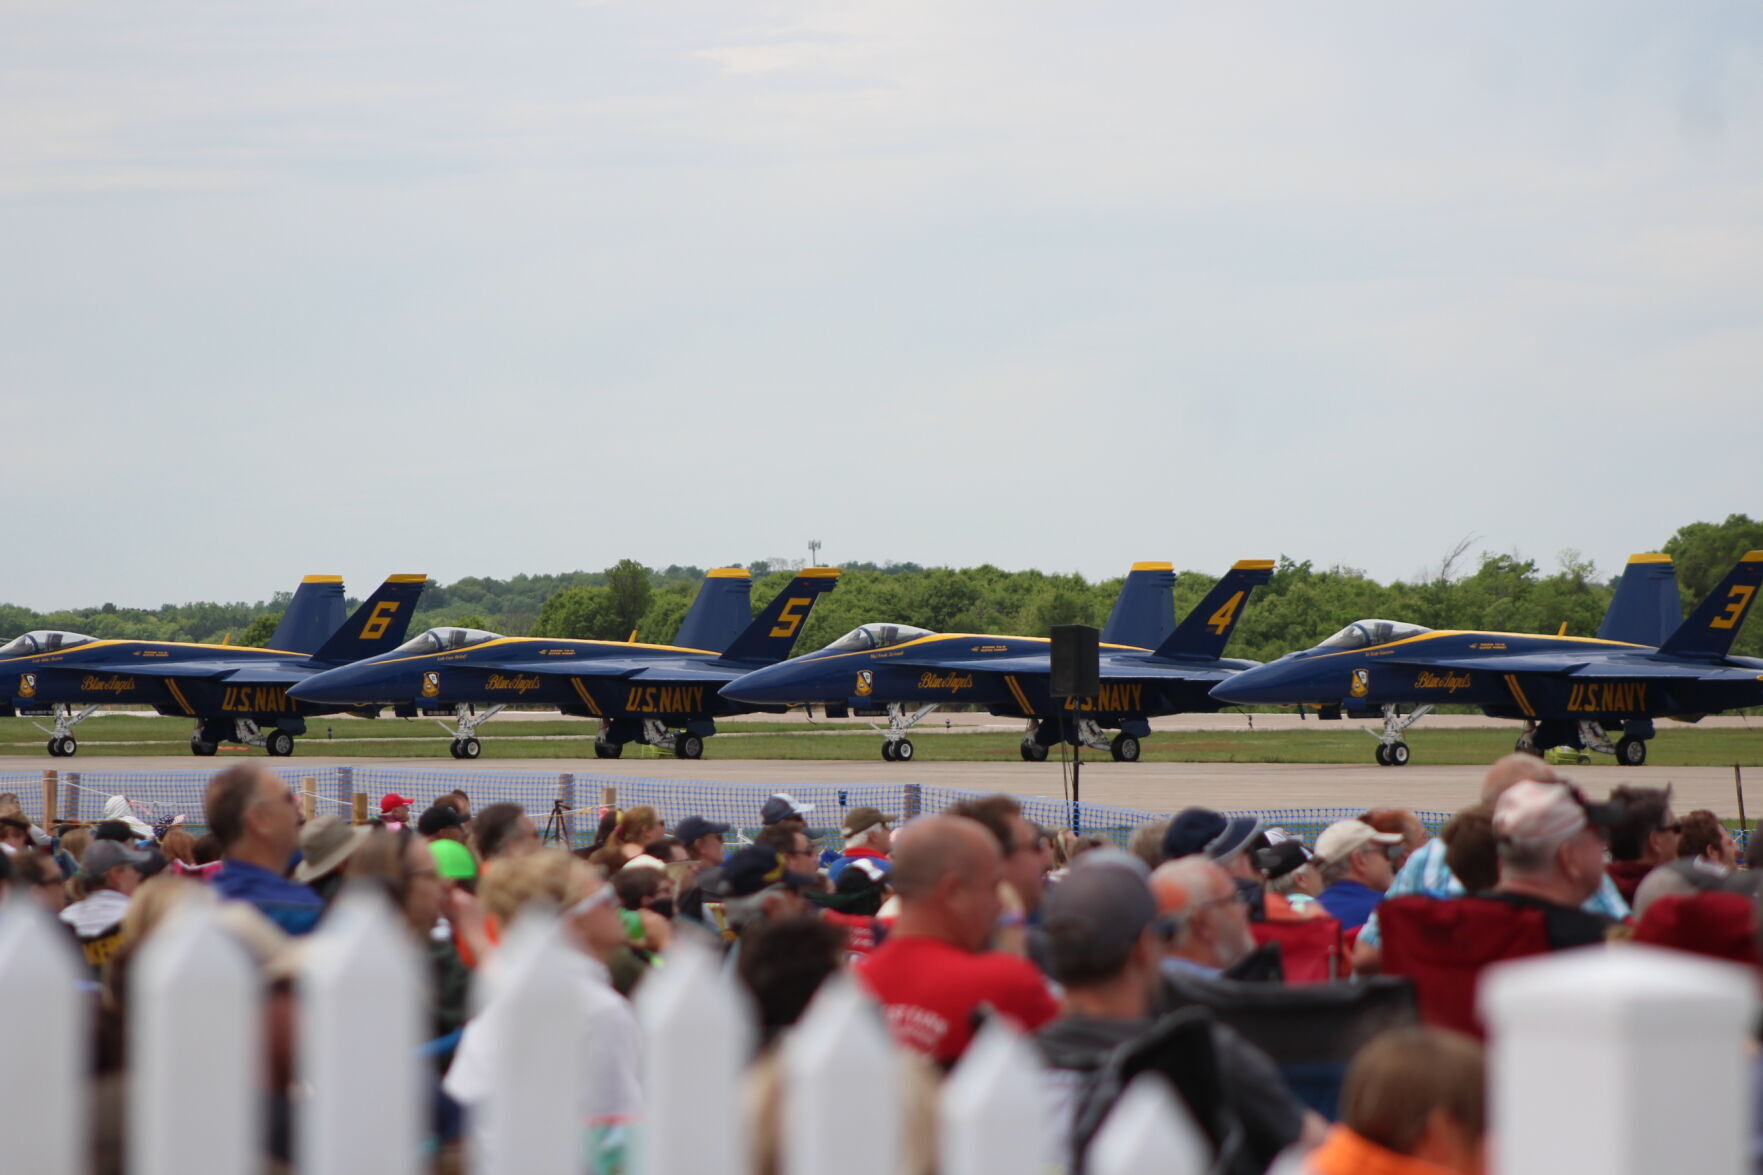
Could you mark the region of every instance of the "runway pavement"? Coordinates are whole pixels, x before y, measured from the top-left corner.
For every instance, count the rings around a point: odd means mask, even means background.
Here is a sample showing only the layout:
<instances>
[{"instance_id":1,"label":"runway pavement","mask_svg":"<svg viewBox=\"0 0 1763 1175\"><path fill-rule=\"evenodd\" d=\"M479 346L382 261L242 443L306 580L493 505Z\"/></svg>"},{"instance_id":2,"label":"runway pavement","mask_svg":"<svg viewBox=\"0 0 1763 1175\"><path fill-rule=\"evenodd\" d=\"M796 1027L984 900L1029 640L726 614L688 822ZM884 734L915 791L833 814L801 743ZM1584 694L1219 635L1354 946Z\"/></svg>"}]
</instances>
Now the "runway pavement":
<instances>
[{"instance_id":1,"label":"runway pavement","mask_svg":"<svg viewBox=\"0 0 1763 1175\"><path fill-rule=\"evenodd\" d=\"M1475 801L1483 771L1473 766L1422 766L1383 769L1372 765L1118 763L1086 760L1081 774L1083 798L1089 802L1167 812L1189 805L1246 809L1395 806L1451 812ZM462 763L446 757L430 759L372 759L305 757L270 761L255 752L249 756L279 767L365 765L460 773L520 773L713 781L787 788L801 784L923 784L1048 797L1062 797L1065 783L1060 764L961 762L894 764L825 760L682 760L671 758L503 760ZM1725 817L1739 814L1732 767L1620 767L1575 767L1563 771L1596 797L1619 784L1672 787L1678 813L1706 807ZM59 771L183 772L216 768L217 762L176 758L81 756L53 763ZM47 760L0 760L6 771L47 769ZM1763 791L1748 800L1748 815L1763 812ZM1751 771L1747 784L1763 784L1763 772Z\"/></svg>"}]
</instances>

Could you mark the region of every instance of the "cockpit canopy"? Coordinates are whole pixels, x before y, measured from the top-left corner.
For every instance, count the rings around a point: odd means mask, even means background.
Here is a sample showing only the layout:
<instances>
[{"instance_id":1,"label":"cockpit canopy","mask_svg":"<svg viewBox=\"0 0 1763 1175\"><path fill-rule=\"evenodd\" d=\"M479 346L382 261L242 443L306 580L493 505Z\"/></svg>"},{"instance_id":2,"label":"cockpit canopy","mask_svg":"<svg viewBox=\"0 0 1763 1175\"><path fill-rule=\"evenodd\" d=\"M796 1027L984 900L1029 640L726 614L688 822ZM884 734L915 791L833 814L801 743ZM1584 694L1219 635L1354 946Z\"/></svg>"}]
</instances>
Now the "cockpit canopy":
<instances>
[{"instance_id":1,"label":"cockpit canopy","mask_svg":"<svg viewBox=\"0 0 1763 1175\"><path fill-rule=\"evenodd\" d=\"M1351 623L1316 647L1334 650L1349 650L1379 645L1431 632L1430 628L1406 623L1379 619L1367 619Z\"/></svg>"},{"instance_id":2,"label":"cockpit canopy","mask_svg":"<svg viewBox=\"0 0 1763 1175\"><path fill-rule=\"evenodd\" d=\"M94 637L73 632L54 630L35 630L17 637L0 647L0 658L20 657L52 652L93 641Z\"/></svg>"},{"instance_id":3,"label":"cockpit canopy","mask_svg":"<svg viewBox=\"0 0 1763 1175\"><path fill-rule=\"evenodd\" d=\"M889 647L922 637L933 635L929 630L902 624L875 623L863 625L849 632L825 647L822 651L843 652L858 652Z\"/></svg>"},{"instance_id":4,"label":"cockpit canopy","mask_svg":"<svg viewBox=\"0 0 1763 1175\"><path fill-rule=\"evenodd\" d=\"M500 639L500 635L492 632L467 628L442 627L430 629L411 639L392 652L395 656L413 656L449 652Z\"/></svg>"}]
</instances>

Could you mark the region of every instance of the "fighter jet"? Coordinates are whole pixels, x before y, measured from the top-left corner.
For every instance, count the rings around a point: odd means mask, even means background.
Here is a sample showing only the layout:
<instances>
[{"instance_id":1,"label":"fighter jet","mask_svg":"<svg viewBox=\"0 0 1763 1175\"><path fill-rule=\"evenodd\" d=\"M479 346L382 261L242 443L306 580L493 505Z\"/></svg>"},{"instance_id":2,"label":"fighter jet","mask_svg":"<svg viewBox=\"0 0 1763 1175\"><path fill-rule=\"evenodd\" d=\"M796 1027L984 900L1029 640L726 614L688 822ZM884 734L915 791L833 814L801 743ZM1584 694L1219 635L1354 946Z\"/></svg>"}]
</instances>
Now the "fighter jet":
<instances>
[{"instance_id":1,"label":"fighter jet","mask_svg":"<svg viewBox=\"0 0 1763 1175\"><path fill-rule=\"evenodd\" d=\"M1019 747L1023 760L1040 763L1059 742L1108 750L1115 761L1136 762L1152 716L1222 708L1207 695L1213 685L1257 663L1220 656L1254 587L1272 578L1272 560L1248 560L1237 563L1178 626L1168 590L1174 579L1168 564L1136 564L1100 642L1100 695L1089 699L1053 699L1049 692L1050 655L1048 638L981 634L939 634L905 624L863 624L817 652L749 674L723 688L723 697L751 705L821 705L831 717L853 712L886 715L888 722L880 752L885 761L910 761L916 752L906 732L946 704L978 704L994 715L1027 718L1031 724ZM1164 637L1147 647L1118 643L1122 634L1135 631ZM1153 599L1159 584L1166 626Z\"/></svg>"},{"instance_id":2,"label":"fighter jet","mask_svg":"<svg viewBox=\"0 0 1763 1175\"><path fill-rule=\"evenodd\" d=\"M1228 678L1212 690L1213 699L1226 704L1321 704L1360 713L1375 708L1384 718L1375 758L1381 765L1406 766L1411 752L1401 733L1440 703L1471 704L1489 715L1526 721L1517 749L1540 752L1554 746L1582 747L1615 755L1620 765L1643 765L1657 717L1693 722L1708 713L1763 704L1763 659L1729 656L1730 648L1763 577L1763 550L1745 554L1730 574L1680 623L1675 584L1660 575L1670 565L1664 556L1638 556L1631 562L1597 638L1443 630L1384 620L1353 622L1319 645ZM1607 731L1622 732L1613 745Z\"/></svg>"},{"instance_id":3,"label":"fighter jet","mask_svg":"<svg viewBox=\"0 0 1763 1175\"><path fill-rule=\"evenodd\" d=\"M25 633L0 647L0 716L53 714L47 749L52 757L67 757L78 753L72 730L105 704L144 703L165 715L182 715L196 720L189 747L196 756L212 756L224 741L262 747L272 756L289 756L308 716L337 712L343 708L299 703L289 697L288 688L313 673L397 646L405 638L416 600L426 583L426 575L394 575L344 621L342 578L310 575L301 582L267 648L177 642L99 639L75 632L42 630Z\"/></svg>"},{"instance_id":4,"label":"fighter jet","mask_svg":"<svg viewBox=\"0 0 1763 1175\"><path fill-rule=\"evenodd\" d=\"M704 739L715 733L715 718L762 708L731 703L717 696L719 687L754 669L787 657L819 596L837 585L837 568L810 568L801 571L756 619L750 616L750 574L741 568L712 570L671 645L539 637L512 637L465 628L433 628L388 653L311 677L289 692L298 701L337 706L391 704L400 716L431 715L454 736L450 749L454 758L475 759L482 753L477 729L514 702L555 706L567 714L601 719L594 751L599 758L618 758L629 741L652 745L689 760L702 757ZM450 713L452 729L438 718Z\"/></svg>"}]
</instances>

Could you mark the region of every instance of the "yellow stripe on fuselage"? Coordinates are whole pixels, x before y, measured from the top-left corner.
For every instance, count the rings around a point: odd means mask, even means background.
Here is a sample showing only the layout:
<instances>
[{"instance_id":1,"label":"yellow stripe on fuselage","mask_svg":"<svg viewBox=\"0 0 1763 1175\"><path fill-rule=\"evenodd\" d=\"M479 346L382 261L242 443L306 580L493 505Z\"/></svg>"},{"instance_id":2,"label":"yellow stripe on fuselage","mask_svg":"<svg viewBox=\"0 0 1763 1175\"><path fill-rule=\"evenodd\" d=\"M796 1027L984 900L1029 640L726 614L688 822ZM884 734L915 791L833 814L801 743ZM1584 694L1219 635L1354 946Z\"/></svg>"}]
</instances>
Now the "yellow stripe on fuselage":
<instances>
[{"instance_id":1,"label":"yellow stripe on fuselage","mask_svg":"<svg viewBox=\"0 0 1763 1175\"><path fill-rule=\"evenodd\" d=\"M1025 715L1032 715L1033 711L1015 675L1005 674L1004 680L1012 694L1023 711Z\"/></svg>"},{"instance_id":2,"label":"yellow stripe on fuselage","mask_svg":"<svg viewBox=\"0 0 1763 1175\"><path fill-rule=\"evenodd\" d=\"M1027 641L1049 644L1052 638L991 634L945 633L928 635L881 648L827 654L822 656L820 651L809 655L820 661L856 656L888 653L938 641L981 641L992 643L1007 641ZM1112 643L1099 643L1099 649L1142 653L1150 651L1143 647Z\"/></svg>"},{"instance_id":3,"label":"yellow stripe on fuselage","mask_svg":"<svg viewBox=\"0 0 1763 1175\"><path fill-rule=\"evenodd\" d=\"M716 657L722 654L710 650L630 642L568 638L514 637L500 637L493 640L439 652L417 654L373 662L377 664L389 664L407 661L459 655L508 644L525 644L555 646L572 645L579 646L584 645L623 650L638 649ZM566 671L571 667L586 664L558 658L558 671Z\"/></svg>"},{"instance_id":4,"label":"yellow stripe on fuselage","mask_svg":"<svg viewBox=\"0 0 1763 1175\"><path fill-rule=\"evenodd\" d=\"M579 677L571 677L570 681L574 689L594 716L602 716L602 712Z\"/></svg>"},{"instance_id":5,"label":"yellow stripe on fuselage","mask_svg":"<svg viewBox=\"0 0 1763 1175\"><path fill-rule=\"evenodd\" d=\"M167 687L186 714L194 717L195 711L184 695L174 679L166 678L165 680Z\"/></svg>"},{"instance_id":6,"label":"yellow stripe on fuselage","mask_svg":"<svg viewBox=\"0 0 1763 1175\"><path fill-rule=\"evenodd\" d=\"M1521 687L1515 674L1504 674L1504 679L1521 709L1527 717L1536 717L1536 712Z\"/></svg>"},{"instance_id":7,"label":"yellow stripe on fuselage","mask_svg":"<svg viewBox=\"0 0 1763 1175\"><path fill-rule=\"evenodd\" d=\"M1654 647L1632 643L1591 637L1562 636L1528 633L1485 632L1472 630L1437 630L1432 632L1404 638L1378 645L1315 654L1314 659L1339 655L1363 654L1408 644L1458 636L1555 641L1592 644L1627 649L1650 649Z\"/></svg>"},{"instance_id":8,"label":"yellow stripe on fuselage","mask_svg":"<svg viewBox=\"0 0 1763 1175\"><path fill-rule=\"evenodd\" d=\"M123 646L149 646L173 649L222 649L230 653L271 656L309 658L310 654L248 646L238 646L189 642L149 641L126 639L99 639L45 652L7 659L5 663L32 660L48 657L60 657L77 652L82 653L101 648Z\"/></svg>"}]
</instances>

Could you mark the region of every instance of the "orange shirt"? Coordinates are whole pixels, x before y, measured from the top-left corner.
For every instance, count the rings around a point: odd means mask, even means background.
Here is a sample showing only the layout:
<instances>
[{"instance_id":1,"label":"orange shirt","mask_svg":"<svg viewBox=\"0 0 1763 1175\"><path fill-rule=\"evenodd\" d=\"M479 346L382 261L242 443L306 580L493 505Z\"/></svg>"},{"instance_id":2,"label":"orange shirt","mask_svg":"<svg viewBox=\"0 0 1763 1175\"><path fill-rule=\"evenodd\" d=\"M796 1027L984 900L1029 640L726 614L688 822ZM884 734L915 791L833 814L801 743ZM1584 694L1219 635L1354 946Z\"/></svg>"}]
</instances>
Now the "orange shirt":
<instances>
[{"instance_id":1,"label":"orange shirt","mask_svg":"<svg viewBox=\"0 0 1763 1175\"><path fill-rule=\"evenodd\" d=\"M1331 1128L1323 1143L1306 1157L1305 1175L1455 1175L1451 1170L1426 1161L1392 1152L1365 1139L1344 1126L1336 1125Z\"/></svg>"}]
</instances>

